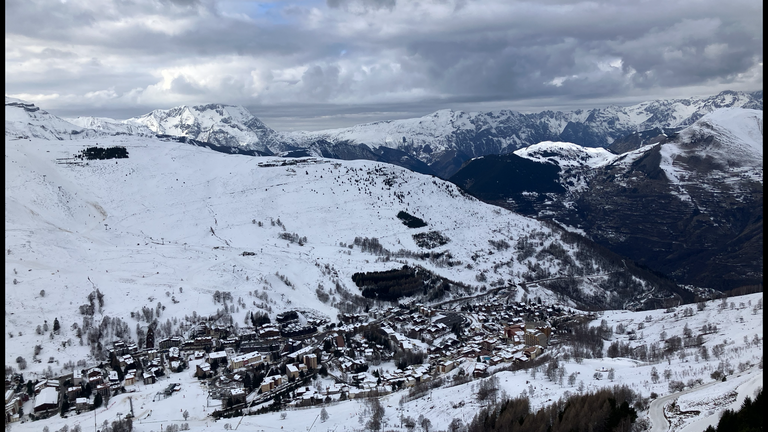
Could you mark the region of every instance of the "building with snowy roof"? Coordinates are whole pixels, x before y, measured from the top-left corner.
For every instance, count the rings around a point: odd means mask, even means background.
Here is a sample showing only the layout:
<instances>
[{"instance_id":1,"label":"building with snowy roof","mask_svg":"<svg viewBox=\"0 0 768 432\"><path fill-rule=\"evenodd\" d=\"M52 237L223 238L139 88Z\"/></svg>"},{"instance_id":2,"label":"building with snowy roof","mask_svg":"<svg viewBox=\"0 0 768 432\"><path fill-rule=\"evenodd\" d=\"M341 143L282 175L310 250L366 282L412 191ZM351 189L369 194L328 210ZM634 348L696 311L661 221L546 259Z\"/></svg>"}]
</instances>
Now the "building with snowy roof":
<instances>
[{"instance_id":1,"label":"building with snowy roof","mask_svg":"<svg viewBox=\"0 0 768 432\"><path fill-rule=\"evenodd\" d=\"M57 389L52 387L44 387L35 398L34 413L37 415L57 410L58 409L59 393Z\"/></svg>"}]
</instances>

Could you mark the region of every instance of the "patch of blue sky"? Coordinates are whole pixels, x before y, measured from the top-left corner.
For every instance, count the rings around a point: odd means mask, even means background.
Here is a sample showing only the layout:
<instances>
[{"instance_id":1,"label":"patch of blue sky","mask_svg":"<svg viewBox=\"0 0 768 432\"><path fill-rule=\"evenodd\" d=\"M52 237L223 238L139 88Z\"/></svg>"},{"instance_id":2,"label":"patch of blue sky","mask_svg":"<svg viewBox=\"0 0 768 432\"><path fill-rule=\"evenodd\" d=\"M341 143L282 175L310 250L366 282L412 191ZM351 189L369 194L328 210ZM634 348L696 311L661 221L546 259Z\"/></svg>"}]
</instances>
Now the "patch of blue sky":
<instances>
[{"instance_id":1,"label":"patch of blue sky","mask_svg":"<svg viewBox=\"0 0 768 432\"><path fill-rule=\"evenodd\" d=\"M274 24L289 24L293 21L292 14L284 12L287 8L298 8L326 7L325 0L297 0L275 1L265 2L261 1L239 0L223 0L218 3L219 10L226 14L246 16L254 21L267 22Z\"/></svg>"}]
</instances>

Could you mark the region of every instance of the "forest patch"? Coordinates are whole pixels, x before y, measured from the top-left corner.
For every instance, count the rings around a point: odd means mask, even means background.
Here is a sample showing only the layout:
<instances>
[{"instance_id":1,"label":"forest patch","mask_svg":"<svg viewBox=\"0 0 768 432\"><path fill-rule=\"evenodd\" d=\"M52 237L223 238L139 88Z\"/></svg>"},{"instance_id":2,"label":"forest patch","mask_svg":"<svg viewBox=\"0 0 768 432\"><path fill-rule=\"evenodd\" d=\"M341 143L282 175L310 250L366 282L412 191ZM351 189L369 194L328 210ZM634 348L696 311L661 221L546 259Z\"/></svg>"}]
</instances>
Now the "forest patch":
<instances>
[{"instance_id":1,"label":"forest patch","mask_svg":"<svg viewBox=\"0 0 768 432\"><path fill-rule=\"evenodd\" d=\"M442 246L448 243L450 240L449 238L438 231L430 231L425 233L417 233L412 236L417 245L422 248L431 249Z\"/></svg>"},{"instance_id":2,"label":"forest patch","mask_svg":"<svg viewBox=\"0 0 768 432\"><path fill-rule=\"evenodd\" d=\"M95 147L89 147L81 151L77 157L82 159L93 160L100 159L98 160L111 159L128 158L128 153L126 148L122 146L115 146L107 148Z\"/></svg>"},{"instance_id":3,"label":"forest patch","mask_svg":"<svg viewBox=\"0 0 768 432\"><path fill-rule=\"evenodd\" d=\"M408 213L404 211L400 211L397 216L403 223L405 225L410 228L418 228L422 227L427 226L427 223L421 219Z\"/></svg>"}]
</instances>

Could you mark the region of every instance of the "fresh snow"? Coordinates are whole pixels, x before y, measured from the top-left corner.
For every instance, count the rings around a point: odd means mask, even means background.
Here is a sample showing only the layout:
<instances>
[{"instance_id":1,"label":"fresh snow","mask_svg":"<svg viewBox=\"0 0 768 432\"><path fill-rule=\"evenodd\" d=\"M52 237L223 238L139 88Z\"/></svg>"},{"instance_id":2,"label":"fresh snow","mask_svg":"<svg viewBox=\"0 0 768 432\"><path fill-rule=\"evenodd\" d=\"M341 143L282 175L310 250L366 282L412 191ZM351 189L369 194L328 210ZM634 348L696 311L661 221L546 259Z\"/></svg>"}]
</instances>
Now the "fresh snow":
<instances>
[{"instance_id":1,"label":"fresh snow","mask_svg":"<svg viewBox=\"0 0 768 432\"><path fill-rule=\"evenodd\" d=\"M181 143L149 137L82 133L66 136L78 126L6 98L6 192L5 207L6 365L15 365L17 355L27 358L26 379L41 375L49 366L57 374L65 362L83 359L94 365L87 346L79 346L72 324L82 321L77 309L95 287L105 294L105 306L95 319L109 315L134 325L130 312L164 303L160 321L191 314L210 315L218 309L211 296L217 290L232 292L234 299L242 297L249 309L265 295L271 314L297 308L336 321L337 308L319 301L314 291L320 283L329 289L337 281L354 291L350 278L354 272L393 269L403 264L379 260L377 256L346 247L357 236L378 238L387 249L419 251L411 234L437 229L451 240L444 248L464 264L450 268L426 261L411 261L453 280L476 286L478 272L513 279L526 268L521 262L497 274L493 264L511 259L512 251L489 254L488 240L512 240L537 232L551 232L540 223L464 196L455 185L389 165L364 161L338 161L319 158L291 159L229 155ZM753 392L762 378L763 321L761 293L720 301L709 301L702 312L693 305L678 306L674 311L605 311L600 318L613 327L620 323L639 332L637 343L658 342L660 332L680 336L686 323L697 334L705 323L717 324L718 332L703 337L708 350L719 344L725 349L720 359L696 360L694 351L667 363L645 364L627 358L560 361L569 373L576 372L587 390L622 383L647 396L668 394L668 382L650 383L650 368L671 369L673 379L713 381L709 376L723 361L738 372L725 381L685 395L678 403L702 411L709 422ZM134 385L135 392L113 397L107 407L65 419L58 417L11 426L13 430L39 432L44 425L54 432L65 425L86 428L128 413L128 396L133 398L136 432L150 432L172 423L183 423L182 412L189 409L191 430L224 431L226 425L252 430L362 430L367 419L361 401L338 402L325 407L330 416L327 422L316 420L322 407L286 410L285 420L275 413L212 422L205 389L191 375L195 362L188 370L165 377L155 385ZM455 416L466 422L482 407L474 396L478 379L465 384L433 390L429 395L399 404L406 390L382 397L387 430L406 430L399 426L400 415L429 418L435 430L445 429ZM526 391L535 410L578 388L548 381L542 374L503 371L496 375L505 394L515 397ZM74 161L71 156L92 145L127 147L129 159ZM415 230L408 229L394 216L401 209L426 220L430 226ZM59 336L35 335L35 327L58 318L62 325ZM181 391L169 398L152 402L157 393L173 382L181 383ZM753 121L734 115L701 119L715 125ZM745 141L758 137L750 132L728 138L745 150L756 149ZM531 296L539 295L548 305L561 300L541 287L531 287ZM303 247L277 237L283 231L308 237ZM594 379L595 372L615 368L616 380ZM43 346L40 364L31 361L35 344ZM643 149L619 157L612 163L627 163ZM245 308L231 315L241 324L245 317ZM563 354L554 343L548 351L556 356ZM32 412L34 398L24 405L24 412ZM614 334L613 339L629 342L628 335ZM693 308L692 316L682 316L687 307ZM737 397L722 399L736 389ZM472 261L472 272L463 266Z\"/></svg>"},{"instance_id":2,"label":"fresh snow","mask_svg":"<svg viewBox=\"0 0 768 432\"><path fill-rule=\"evenodd\" d=\"M584 147L573 143L561 142L543 141L543 142L520 149L516 150L513 154L535 161L545 163L553 163L563 168L570 167L581 167L586 166L590 168L597 168L609 164L615 160L618 156L603 148L596 148Z\"/></svg>"}]
</instances>

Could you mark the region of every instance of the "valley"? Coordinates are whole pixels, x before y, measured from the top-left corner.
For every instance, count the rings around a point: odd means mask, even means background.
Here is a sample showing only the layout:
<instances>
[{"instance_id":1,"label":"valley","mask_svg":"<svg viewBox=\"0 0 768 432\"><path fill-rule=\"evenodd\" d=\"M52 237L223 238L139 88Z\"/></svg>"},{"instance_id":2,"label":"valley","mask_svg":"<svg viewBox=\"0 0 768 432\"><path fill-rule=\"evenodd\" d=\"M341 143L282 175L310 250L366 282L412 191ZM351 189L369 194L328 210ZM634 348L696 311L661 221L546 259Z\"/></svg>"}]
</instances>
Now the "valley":
<instances>
[{"instance_id":1,"label":"valley","mask_svg":"<svg viewBox=\"0 0 768 432\"><path fill-rule=\"evenodd\" d=\"M539 219L476 199L472 187L376 160L343 160L314 155L233 154L183 142L177 136L78 128L30 104L6 100L6 126L6 420L13 430L78 430L129 431L125 418L130 411L132 430L404 430L471 430L477 414L503 400L526 398L533 413L619 384L638 425L651 426L655 398L690 390L676 398L680 413L695 409L711 422L724 408L737 406L762 380L762 291L728 298L706 284L684 287L660 272L579 234L593 228L568 218ZM581 171L587 191L601 175L626 176L678 167L675 163L643 166L646 147L619 156L597 148L581 161L594 171L610 165L608 174ZM551 184L575 195L561 169L550 169ZM740 171L757 188L762 191L762 164ZM508 155L536 176L536 155ZM683 429L704 418L679 416L674 427ZM681 190L697 199L686 183L704 184L679 175ZM748 191L723 206L751 201ZM641 215L623 217L636 226L646 222ZM675 208L655 202L674 219ZM588 206L574 198L580 211ZM603 201L593 206L610 210Z\"/></svg>"}]
</instances>

